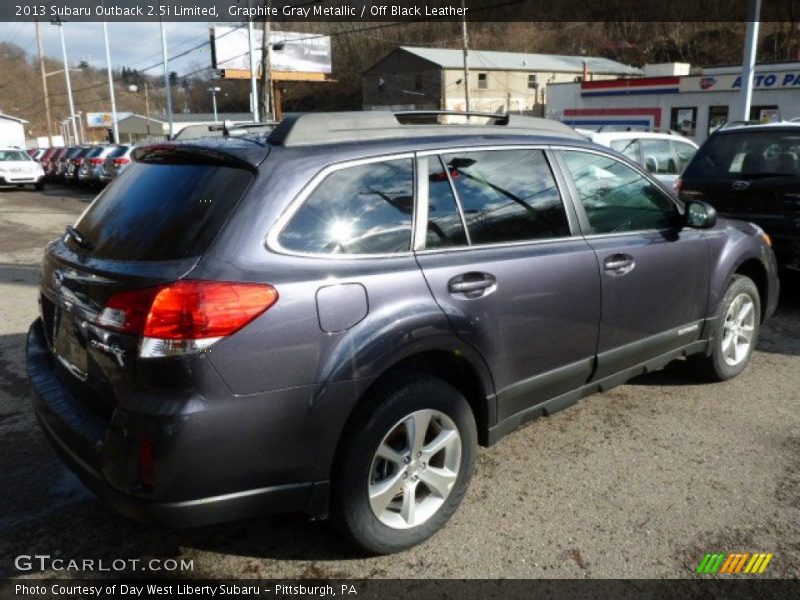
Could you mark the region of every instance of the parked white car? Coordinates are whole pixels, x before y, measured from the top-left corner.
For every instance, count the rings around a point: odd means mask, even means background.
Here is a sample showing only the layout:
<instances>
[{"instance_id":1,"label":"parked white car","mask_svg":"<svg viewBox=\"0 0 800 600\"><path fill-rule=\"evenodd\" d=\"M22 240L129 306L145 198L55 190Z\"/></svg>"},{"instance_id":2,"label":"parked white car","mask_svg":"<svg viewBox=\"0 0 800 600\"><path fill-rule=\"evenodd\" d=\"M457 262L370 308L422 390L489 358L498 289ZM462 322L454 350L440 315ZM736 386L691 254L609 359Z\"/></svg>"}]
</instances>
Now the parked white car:
<instances>
[{"instance_id":1,"label":"parked white car","mask_svg":"<svg viewBox=\"0 0 800 600\"><path fill-rule=\"evenodd\" d=\"M13 186L22 187L25 185L32 185L38 190L44 189L44 171L41 165L35 161L23 150L17 148L5 147L0 147L0 186L5 187Z\"/></svg>"},{"instance_id":2,"label":"parked white car","mask_svg":"<svg viewBox=\"0 0 800 600\"><path fill-rule=\"evenodd\" d=\"M594 131L579 129L578 132L598 144L615 149L646 169L671 189L685 167L698 149L698 145L689 139L675 133L667 133L648 131Z\"/></svg>"}]
</instances>

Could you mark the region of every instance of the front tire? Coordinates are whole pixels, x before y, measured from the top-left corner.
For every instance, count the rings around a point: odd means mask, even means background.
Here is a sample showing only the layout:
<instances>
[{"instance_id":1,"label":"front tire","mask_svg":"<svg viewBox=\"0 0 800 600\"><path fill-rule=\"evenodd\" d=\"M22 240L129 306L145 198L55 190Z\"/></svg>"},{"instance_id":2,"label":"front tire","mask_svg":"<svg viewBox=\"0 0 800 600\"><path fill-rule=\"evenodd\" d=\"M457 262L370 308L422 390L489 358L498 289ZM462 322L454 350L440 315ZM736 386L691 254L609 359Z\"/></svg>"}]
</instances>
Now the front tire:
<instances>
[{"instance_id":1,"label":"front tire","mask_svg":"<svg viewBox=\"0 0 800 600\"><path fill-rule=\"evenodd\" d=\"M474 466L477 443L475 420L468 403L460 392L442 380L427 375L410 375L382 386L369 395L356 411L344 434L337 457L332 484L332 513L336 524L360 547L374 554L388 554L404 550L425 541L444 526L457 509L467 489Z\"/></svg>"},{"instance_id":2,"label":"front tire","mask_svg":"<svg viewBox=\"0 0 800 600\"><path fill-rule=\"evenodd\" d=\"M717 311L711 343L712 347L710 354L693 358L695 370L701 377L714 381L723 381L731 379L743 372L749 363L754 348L757 342L760 328L761 305L758 289L752 280L742 275L735 275L732 279Z\"/></svg>"}]
</instances>

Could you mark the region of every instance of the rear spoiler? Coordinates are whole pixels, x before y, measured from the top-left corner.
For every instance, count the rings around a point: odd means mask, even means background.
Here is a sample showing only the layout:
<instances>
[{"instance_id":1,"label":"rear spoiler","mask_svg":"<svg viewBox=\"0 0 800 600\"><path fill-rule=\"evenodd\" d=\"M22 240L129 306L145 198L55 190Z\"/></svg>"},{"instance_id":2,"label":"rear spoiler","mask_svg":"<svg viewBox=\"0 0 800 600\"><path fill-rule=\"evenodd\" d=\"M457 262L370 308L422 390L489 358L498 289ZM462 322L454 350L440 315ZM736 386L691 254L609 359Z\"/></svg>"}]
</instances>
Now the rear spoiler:
<instances>
[{"instance_id":1,"label":"rear spoiler","mask_svg":"<svg viewBox=\"0 0 800 600\"><path fill-rule=\"evenodd\" d=\"M256 173L258 164L249 161L236 153L226 151L222 149L199 145L167 142L138 147L133 151L132 156L136 162L151 164L194 165L212 165L243 169Z\"/></svg>"}]
</instances>

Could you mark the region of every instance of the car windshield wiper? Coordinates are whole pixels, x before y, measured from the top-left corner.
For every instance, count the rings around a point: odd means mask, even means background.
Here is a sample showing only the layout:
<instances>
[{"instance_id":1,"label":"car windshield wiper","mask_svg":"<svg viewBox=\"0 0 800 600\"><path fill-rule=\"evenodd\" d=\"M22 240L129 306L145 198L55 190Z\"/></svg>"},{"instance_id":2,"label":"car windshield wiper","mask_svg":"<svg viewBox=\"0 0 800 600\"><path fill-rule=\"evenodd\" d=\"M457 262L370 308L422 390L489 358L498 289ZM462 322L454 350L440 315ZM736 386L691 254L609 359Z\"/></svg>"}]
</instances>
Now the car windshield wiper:
<instances>
[{"instance_id":1,"label":"car windshield wiper","mask_svg":"<svg viewBox=\"0 0 800 600\"><path fill-rule=\"evenodd\" d=\"M66 231L67 235L73 239L78 245L78 246L87 250L92 250L93 246L78 230L71 226L67 226Z\"/></svg>"}]
</instances>

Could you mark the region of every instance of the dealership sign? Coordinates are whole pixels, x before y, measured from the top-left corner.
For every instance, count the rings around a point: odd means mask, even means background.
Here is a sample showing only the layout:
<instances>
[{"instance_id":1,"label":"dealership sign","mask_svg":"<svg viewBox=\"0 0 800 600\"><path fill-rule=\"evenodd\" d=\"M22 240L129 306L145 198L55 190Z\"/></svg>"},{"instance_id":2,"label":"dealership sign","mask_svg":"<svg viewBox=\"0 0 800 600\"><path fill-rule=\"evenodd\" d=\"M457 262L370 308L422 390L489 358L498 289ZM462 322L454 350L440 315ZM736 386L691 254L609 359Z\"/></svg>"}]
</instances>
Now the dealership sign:
<instances>
[{"instance_id":1,"label":"dealership sign","mask_svg":"<svg viewBox=\"0 0 800 600\"><path fill-rule=\"evenodd\" d=\"M113 117L111 112L86 112L86 126L89 128L111 128L113 123ZM120 120L133 114L129 112L124 112L120 113L117 113L117 119Z\"/></svg>"},{"instance_id":2,"label":"dealership sign","mask_svg":"<svg viewBox=\"0 0 800 600\"><path fill-rule=\"evenodd\" d=\"M739 90L742 86L742 77L738 75L706 75L702 76L686 77L681 78L680 92L707 92ZM779 71L777 72L765 72L754 74L753 89L800 89L800 71Z\"/></svg>"}]
</instances>

